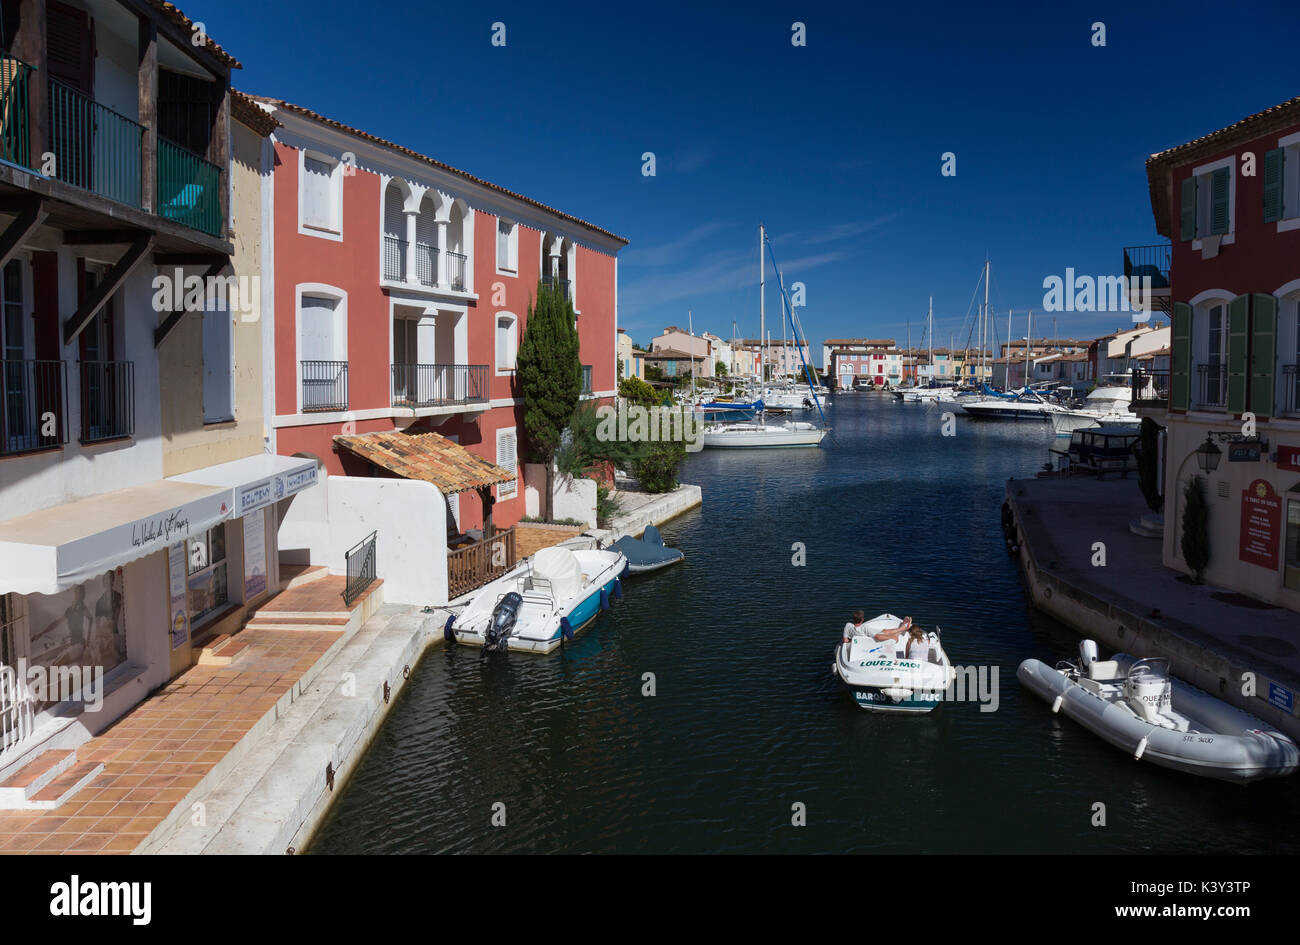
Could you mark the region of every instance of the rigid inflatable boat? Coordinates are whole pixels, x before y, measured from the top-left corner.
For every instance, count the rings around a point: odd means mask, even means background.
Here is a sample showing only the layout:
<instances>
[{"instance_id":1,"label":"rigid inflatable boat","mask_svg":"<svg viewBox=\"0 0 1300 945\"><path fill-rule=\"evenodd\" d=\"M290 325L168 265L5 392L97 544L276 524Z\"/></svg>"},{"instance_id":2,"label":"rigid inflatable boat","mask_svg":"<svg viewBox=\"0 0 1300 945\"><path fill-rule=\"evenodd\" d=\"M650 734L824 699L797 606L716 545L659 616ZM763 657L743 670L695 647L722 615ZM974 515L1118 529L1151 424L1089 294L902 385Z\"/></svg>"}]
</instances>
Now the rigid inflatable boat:
<instances>
[{"instance_id":1,"label":"rigid inflatable boat","mask_svg":"<svg viewBox=\"0 0 1300 945\"><path fill-rule=\"evenodd\" d=\"M1293 773L1300 759L1300 751L1292 740L1252 715L1171 676L1166 658L1137 659L1122 652L1109 661L1098 660L1096 642L1083 640L1078 661L1062 661L1053 669L1035 658L1022 662L1016 674L1022 685L1095 734L1138 759L1183 772L1225 780L1243 782Z\"/></svg>"},{"instance_id":2,"label":"rigid inflatable boat","mask_svg":"<svg viewBox=\"0 0 1300 945\"><path fill-rule=\"evenodd\" d=\"M617 550L577 550L553 547L539 550L523 566L482 588L459 615L449 618L443 632L447 640L488 650L517 650L547 653L578 633L623 594L620 578L627 573L628 559Z\"/></svg>"},{"instance_id":3,"label":"rigid inflatable boat","mask_svg":"<svg viewBox=\"0 0 1300 945\"><path fill-rule=\"evenodd\" d=\"M842 680L860 707L869 711L918 714L931 711L943 699L956 674L941 644L937 630L927 632L919 650L915 643L908 659L906 634L899 640L876 641L873 637L881 632L904 627L904 621L891 614L883 614L865 623L837 647L831 671Z\"/></svg>"},{"instance_id":4,"label":"rigid inflatable boat","mask_svg":"<svg viewBox=\"0 0 1300 945\"><path fill-rule=\"evenodd\" d=\"M630 574L640 574L660 569L682 560L684 556L680 550L666 547L656 526L649 525L640 539L629 536L625 536L610 544L608 548L621 552L627 558Z\"/></svg>"}]
</instances>

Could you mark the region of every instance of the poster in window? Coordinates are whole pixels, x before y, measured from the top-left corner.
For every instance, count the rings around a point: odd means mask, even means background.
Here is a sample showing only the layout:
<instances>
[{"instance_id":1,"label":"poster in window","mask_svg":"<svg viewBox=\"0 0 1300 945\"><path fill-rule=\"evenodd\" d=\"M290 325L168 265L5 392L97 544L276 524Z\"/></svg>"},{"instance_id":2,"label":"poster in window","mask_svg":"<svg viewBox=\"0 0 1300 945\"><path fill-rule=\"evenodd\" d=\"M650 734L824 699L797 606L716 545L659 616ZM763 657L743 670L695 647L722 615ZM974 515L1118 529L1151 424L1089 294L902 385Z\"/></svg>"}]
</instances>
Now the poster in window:
<instances>
[{"instance_id":1,"label":"poster in window","mask_svg":"<svg viewBox=\"0 0 1300 945\"><path fill-rule=\"evenodd\" d=\"M244 601L248 602L267 590L265 531L265 509L258 509L243 518L244 536Z\"/></svg>"},{"instance_id":2,"label":"poster in window","mask_svg":"<svg viewBox=\"0 0 1300 945\"><path fill-rule=\"evenodd\" d=\"M186 544L182 542L169 546L169 583L171 648L176 649L185 644L189 638L189 622L186 595Z\"/></svg>"},{"instance_id":3,"label":"poster in window","mask_svg":"<svg viewBox=\"0 0 1300 945\"><path fill-rule=\"evenodd\" d=\"M80 666L88 669L99 668L106 674L124 662L127 654L124 597L124 580L121 568L106 573L55 595L32 594L28 596L30 637L30 662L47 667L64 666Z\"/></svg>"}]
</instances>

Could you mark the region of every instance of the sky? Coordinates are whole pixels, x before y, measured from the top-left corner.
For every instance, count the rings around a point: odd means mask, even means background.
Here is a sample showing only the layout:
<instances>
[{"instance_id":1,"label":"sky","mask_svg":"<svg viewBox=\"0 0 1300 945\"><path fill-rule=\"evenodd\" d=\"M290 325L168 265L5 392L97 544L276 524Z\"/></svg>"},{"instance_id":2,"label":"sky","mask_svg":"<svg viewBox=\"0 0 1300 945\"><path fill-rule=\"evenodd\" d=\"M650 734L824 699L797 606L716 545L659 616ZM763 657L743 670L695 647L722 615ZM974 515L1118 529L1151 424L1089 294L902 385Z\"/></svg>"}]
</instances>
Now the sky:
<instances>
[{"instance_id":1,"label":"sky","mask_svg":"<svg viewBox=\"0 0 1300 945\"><path fill-rule=\"evenodd\" d=\"M765 224L786 283L804 284L803 330L815 346L828 337L890 337L919 344L933 295L935 344L968 343L980 270L991 261L990 299L999 340L1013 311L1013 337L1024 337L1027 310L1043 311L1043 280L1068 269L1096 277L1122 274L1122 247L1158 242L1143 165L1147 157L1300 94L1300 3L1086 2L847 4L746 2L709 9L666 3L384 3L185 0L179 5L242 63L235 87L301 104L587 220L630 240L619 256L619 323L641 345L670 324L729 337L758 335L758 224ZM1034 337L1092 337L1132 323L1129 313L1034 315ZM768 329L778 336L780 307L769 266ZM956 175L941 175L943 153L955 154ZM792 44L794 22L803 22L806 46ZM490 42L497 22L505 24L505 46ZM645 152L655 154L655 176L643 174ZM1105 25L1105 46L1094 45L1094 23Z\"/></svg>"}]
</instances>

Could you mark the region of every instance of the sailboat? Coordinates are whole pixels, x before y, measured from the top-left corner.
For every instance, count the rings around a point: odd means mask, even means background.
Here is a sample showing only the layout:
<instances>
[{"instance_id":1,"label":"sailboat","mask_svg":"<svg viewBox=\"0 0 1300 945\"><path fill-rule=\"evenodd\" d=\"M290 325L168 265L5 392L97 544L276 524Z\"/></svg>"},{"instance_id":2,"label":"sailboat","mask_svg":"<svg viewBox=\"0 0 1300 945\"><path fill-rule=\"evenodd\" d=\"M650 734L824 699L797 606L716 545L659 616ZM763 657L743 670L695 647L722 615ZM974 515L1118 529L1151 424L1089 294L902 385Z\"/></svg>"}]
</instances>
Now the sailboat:
<instances>
[{"instance_id":1,"label":"sailboat","mask_svg":"<svg viewBox=\"0 0 1300 945\"><path fill-rule=\"evenodd\" d=\"M701 437L703 446L711 448L748 448L815 447L820 445L829 430L814 423L805 421L768 421L765 406L760 399L755 405L757 412L755 419L730 422L706 423ZM767 243L765 229L760 223L759 232L760 275L760 384L766 383L765 263L763 253ZM794 314L790 309L791 324L796 330L796 346L801 345ZM816 391L809 380L810 393L814 404L821 404ZM787 310L783 282L781 288L783 313Z\"/></svg>"}]
</instances>

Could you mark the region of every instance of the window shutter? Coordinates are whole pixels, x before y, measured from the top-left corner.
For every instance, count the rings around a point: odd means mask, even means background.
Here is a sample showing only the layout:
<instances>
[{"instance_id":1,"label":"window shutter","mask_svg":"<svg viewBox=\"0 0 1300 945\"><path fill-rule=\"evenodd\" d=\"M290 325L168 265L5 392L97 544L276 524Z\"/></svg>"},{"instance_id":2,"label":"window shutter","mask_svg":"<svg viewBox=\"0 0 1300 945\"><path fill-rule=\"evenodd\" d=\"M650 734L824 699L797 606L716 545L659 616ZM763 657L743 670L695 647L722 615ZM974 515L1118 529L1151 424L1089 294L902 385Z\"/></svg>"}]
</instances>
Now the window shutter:
<instances>
[{"instance_id":1,"label":"window shutter","mask_svg":"<svg viewBox=\"0 0 1300 945\"><path fill-rule=\"evenodd\" d=\"M1231 301L1228 312L1228 370L1227 409L1234 414L1243 414L1246 409L1248 328L1249 295L1241 295Z\"/></svg>"},{"instance_id":2,"label":"window shutter","mask_svg":"<svg viewBox=\"0 0 1300 945\"><path fill-rule=\"evenodd\" d=\"M305 155L303 169L303 208L302 217L304 224L322 228L329 228L332 224L332 216L330 202L331 169L329 164Z\"/></svg>"},{"instance_id":3,"label":"window shutter","mask_svg":"<svg viewBox=\"0 0 1300 945\"><path fill-rule=\"evenodd\" d=\"M203 410L205 424L233 419L233 370L231 346L232 323L229 311L222 307L218 310L204 311L202 318L203 390Z\"/></svg>"},{"instance_id":4,"label":"window shutter","mask_svg":"<svg viewBox=\"0 0 1300 945\"><path fill-rule=\"evenodd\" d=\"M497 444L497 465L506 470L513 473L517 471L516 448L516 430L499 433ZM515 494L517 482L498 484L498 496L503 497Z\"/></svg>"},{"instance_id":5,"label":"window shutter","mask_svg":"<svg viewBox=\"0 0 1300 945\"><path fill-rule=\"evenodd\" d=\"M1265 222L1274 222L1282 219L1284 198L1283 176L1285 149L1278 148L1266 152L1264 156L1263 177L1263 213Z\"/></svg>"},{"instance_id":6,"label":"window shutter","mask_svg":"<svg viewBox=\"0 0 1300 945\"><path fill-rule=\"evenodd\" d=\"M1197 181L1195 177L1189 177L1182 182L1181 207L1181 228L1180 235L1182 240L1186 241L1194 239L1196 235L1197 201Z\"/></svg>"},{"instance_id":7,"label":"window shutter","mask_svg":"<svg viewBox=\"0 0 1300 945\"><path fill-rule=\"evenodd\" d=\"M1186 411L1189 407L1190 397L1192 309L1190 304L1179 302L1173 305L1172 328L1172 343L1170 405L1171 410Z\"/></svg>"},{"instance_id":8,"label":"window shutter","mask_svg":"<svg viewBox=\"0 0 1300 945\"><path fill-rule=\"evenodd\" d=\"M1252 324L1251 384L1250 409L1260 418L1273 417L1276 412L1275 402L1276 384L1276 339L1278 300L1270 294L1254 294L1252 298L1253 319Z\"/></svg>"},{"instance_id":9,"label":"window shutter","mask_svg":"<svg viewBox=\"0 0 1300 945\"><path fill-rule=\"evenodd\" d=\"M1226 234L1229 229L1229 194L1230 172L1228 168L1219 168L1213 172L1211 183L1211 234Z\"/></svg>"}]
</instances>

